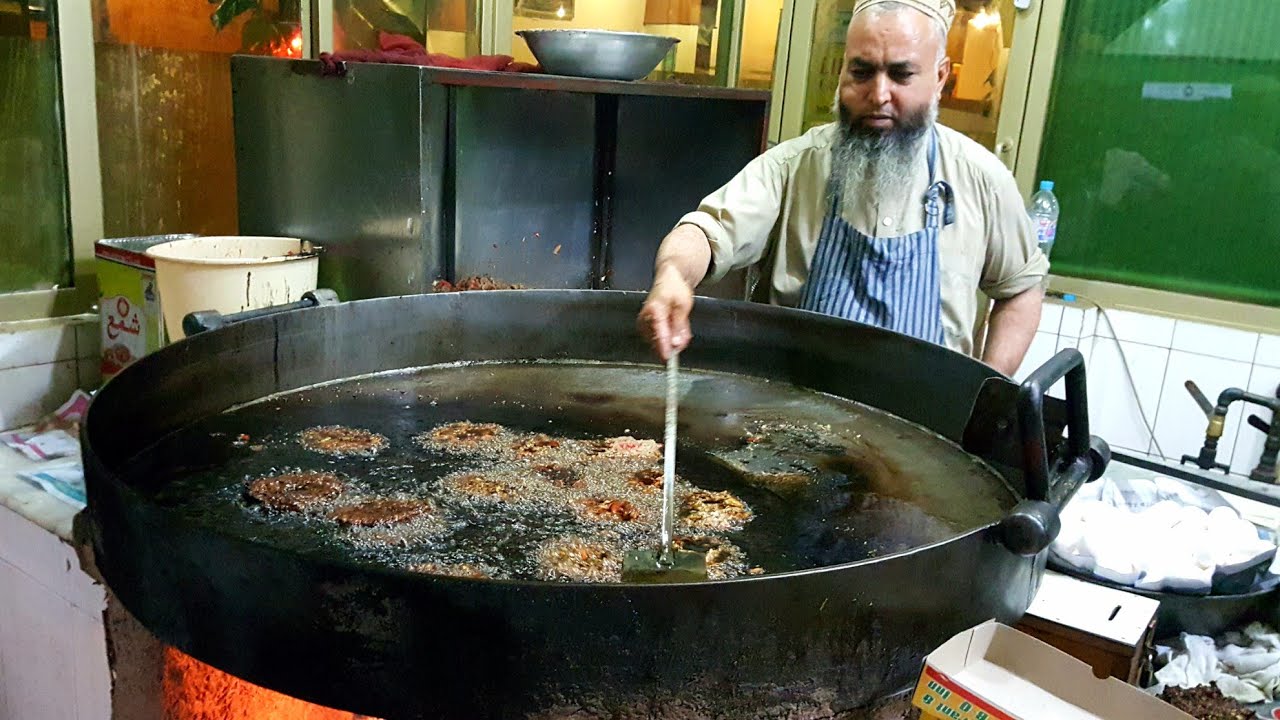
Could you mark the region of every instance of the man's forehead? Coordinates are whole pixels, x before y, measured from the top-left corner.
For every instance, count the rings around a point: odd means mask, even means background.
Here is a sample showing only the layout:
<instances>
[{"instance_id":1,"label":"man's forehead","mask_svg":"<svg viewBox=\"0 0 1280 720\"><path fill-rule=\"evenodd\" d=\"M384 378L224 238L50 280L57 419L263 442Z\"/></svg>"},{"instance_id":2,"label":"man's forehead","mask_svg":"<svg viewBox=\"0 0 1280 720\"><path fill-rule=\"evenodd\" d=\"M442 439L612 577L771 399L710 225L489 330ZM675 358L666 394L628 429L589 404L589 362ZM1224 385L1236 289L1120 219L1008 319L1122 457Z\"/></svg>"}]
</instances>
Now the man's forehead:
<instances>
[{"instance_id":1,"label":"man's forehead","mask_svg":"<svg viewBox=\"0 0 1280 720\"><path fill-rule=\"evenodd\" d=\"M932 53L940 41L932 20L920 13L910 12L897 15L872 18L855 16L849 27L846 40L845 55L847 59L861 58L876 64L890 64L917 60Z\"/></svg>"},{"instance_id":2,"label":"man's forehead","mask_svg":"<svg viewBox=\"0 0 1280 720\"><path fill-rule=\"evenodd\" d=\"M861 13L877 6L883 6L887 4L910 7L919 11L942 25L943 29L950 29L956 14L956 0L856 0L852 15L856 18Z\"/></svg>"}]
</instances>

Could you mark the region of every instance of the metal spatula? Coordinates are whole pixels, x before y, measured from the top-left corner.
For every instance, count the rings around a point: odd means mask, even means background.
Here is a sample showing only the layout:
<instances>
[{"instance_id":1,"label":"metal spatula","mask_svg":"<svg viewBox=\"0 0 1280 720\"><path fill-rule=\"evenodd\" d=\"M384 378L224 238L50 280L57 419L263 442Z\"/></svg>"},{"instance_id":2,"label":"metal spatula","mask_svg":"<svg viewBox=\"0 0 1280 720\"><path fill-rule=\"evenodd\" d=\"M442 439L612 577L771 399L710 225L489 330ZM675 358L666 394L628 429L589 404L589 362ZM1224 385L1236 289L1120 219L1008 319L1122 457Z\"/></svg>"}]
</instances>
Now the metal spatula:
<instances>
[{"instance_id":1,"label":"metal spatula","mask_svg":"<svg viewBox=\"0 0 1280 720\"><path fill-rule=\"evenodd\" d=\"M678 383L678 354L673 354L667 363L667 377L664 442L663 508L660 543L656 549L630 551L624 559L622 578L623 582L662 583L695 582L707 579L706 559L703 553L675 549L672 544L675 508L675 466L677 431Z\"/></svg>"}]
</instances>

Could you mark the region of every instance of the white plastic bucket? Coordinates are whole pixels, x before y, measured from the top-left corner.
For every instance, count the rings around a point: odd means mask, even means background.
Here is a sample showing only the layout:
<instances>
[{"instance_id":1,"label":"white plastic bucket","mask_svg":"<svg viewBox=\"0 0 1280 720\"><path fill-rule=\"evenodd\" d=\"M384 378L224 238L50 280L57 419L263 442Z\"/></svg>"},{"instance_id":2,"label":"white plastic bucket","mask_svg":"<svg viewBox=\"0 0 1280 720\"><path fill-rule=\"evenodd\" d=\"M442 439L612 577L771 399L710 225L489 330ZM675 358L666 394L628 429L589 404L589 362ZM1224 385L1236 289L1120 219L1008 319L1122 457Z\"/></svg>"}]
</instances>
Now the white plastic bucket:
<instances>
[{"instance_id":1,"label":"white plastic bucket","mask_svg":"<svg viewBox=\"0 0 1280 720\"><path fill-rule=\"evenodd\" d=\"M318 256L298 238L247 236L210 236L178 240L157 245L145 250L154 259L162 312L170 341L184 338L182 319L194 311L213 310L227 314L297 301L306 292L317 289Z\"/></svg>"}]
</instances>

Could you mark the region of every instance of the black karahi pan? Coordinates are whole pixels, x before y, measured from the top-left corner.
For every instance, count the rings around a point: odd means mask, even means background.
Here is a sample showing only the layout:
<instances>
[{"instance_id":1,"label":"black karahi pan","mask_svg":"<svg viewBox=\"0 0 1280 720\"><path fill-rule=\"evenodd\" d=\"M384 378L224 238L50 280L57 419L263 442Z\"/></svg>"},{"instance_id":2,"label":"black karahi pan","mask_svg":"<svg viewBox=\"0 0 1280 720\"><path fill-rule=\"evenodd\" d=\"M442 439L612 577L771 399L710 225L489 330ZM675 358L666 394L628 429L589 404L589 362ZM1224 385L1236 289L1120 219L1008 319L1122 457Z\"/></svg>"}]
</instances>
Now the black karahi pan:
<instances>
[{"instance_id":1,"label":"black karahi pan","mask_svg":"<svg viewBox=\"0 0 1280 720\"><path fill-rule=\"evenodd\" d=\"M1019 387L973 359L910 338L809 312L700 298L694 312L695 342L681 357L685 368L709 381L683 398L694 443L681 460L691 472L769 474L729 451L704 464L697 447L712 448L735 390L761 381L823 393L831 402L853 400L892 415L923 461L936 455L983 470L941 478L906 472L933 516L945 516L949 533L921 535L879 515L877 552L858 554L831 532L792 568L777 563L767 574L678 586L470 579L427 575L337 550L304 533L254 530L191 499L209 488L188 480L227 468L225 487L243 482L239 459L253 450L198 440L192 429L249 416L282 424L270 453L308 416L297 408L324 396L314 422L357 414L383 417L394 445L420 427L483 411L483 403L403 401L417 374L376 374L459 362L461 375L491 372L490 362L625 369L662 375L633 326L642 295L598 291L499 291L376 299L273 313L197 335L138 361L100 390L82 429L92 539L98 565L114 593L155 635L211 665L261 685L318 703L385 718L479 718L550 717L577 712L606 717L826 717L874 702L911 685L923 656L958 631L992 618L1013 623L1034 597L1061 506L1081 483L1101 474L1109 457L1104 443L1088 435L1083 362L1076 351L1064 351ZM614 435L649 428L642 381L588 392L549 384L510 393L541 393L542 408L507 411L499 419L514 425L557 420L568 433ZM949 514L939 499L982 493L998 498L999 513ZM1044 391L1066 376L1067 403L1047 398ZM827 508L857 525L858 509L833 501ZM661 383L656 382L652 421L660 427ZM822 512L812 511L804 528L822 528ZM852 479L866 468L831 469ZM788 508L786 493L777 492L776 508ZM359 376L355 384L317 385Z\"/></svg>"}]
</instances>

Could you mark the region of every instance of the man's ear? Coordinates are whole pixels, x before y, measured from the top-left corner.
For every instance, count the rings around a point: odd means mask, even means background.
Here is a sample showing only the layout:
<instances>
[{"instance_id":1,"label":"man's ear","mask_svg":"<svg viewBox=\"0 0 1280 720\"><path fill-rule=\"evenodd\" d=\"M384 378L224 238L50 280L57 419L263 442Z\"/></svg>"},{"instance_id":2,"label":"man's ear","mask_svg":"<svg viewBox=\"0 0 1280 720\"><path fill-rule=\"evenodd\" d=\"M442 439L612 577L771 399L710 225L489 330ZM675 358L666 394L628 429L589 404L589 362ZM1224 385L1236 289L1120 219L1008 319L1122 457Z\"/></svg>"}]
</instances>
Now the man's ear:
<instances>
[{"instance_id":1,"label":"man's ear","mask_svg":"<svg viewBox=\"0 0 1280 720\"><path fill-rule=\"evenodd\" d=\"M952 64L949 57L945 57L938 63L937 70L937 93L940 97L950 75Z\"/></svg>"}]
</instances>

